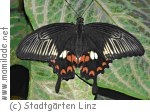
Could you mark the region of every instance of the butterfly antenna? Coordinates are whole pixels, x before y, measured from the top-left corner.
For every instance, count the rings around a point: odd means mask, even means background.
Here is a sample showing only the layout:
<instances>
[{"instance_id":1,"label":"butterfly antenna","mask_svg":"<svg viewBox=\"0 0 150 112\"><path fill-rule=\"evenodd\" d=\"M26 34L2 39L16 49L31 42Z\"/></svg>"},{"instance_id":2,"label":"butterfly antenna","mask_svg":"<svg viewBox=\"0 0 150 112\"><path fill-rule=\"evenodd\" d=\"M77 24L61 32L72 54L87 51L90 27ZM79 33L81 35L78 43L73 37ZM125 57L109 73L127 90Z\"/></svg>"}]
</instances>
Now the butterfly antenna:
<instances>
[{"instance_id":1,"label":"butterfly antenna","mask_svg":"<svg viewBox=\"0 0 150 112\"><path fill-rule=\"evenodd\" d=\"M67 4L68 2L69 7L75 12L78 17L79 17L79 15L71 5L67 0L65 0L66 2Z\"/></svg>"},{"instance_id":2,"label":"butterfly antenna","mask_svg":"<svg viewBox=\"0 0 150 112\"><path fill-rule=\"evenodd\" d=\"M90 3L81 16L82 17L89 8L93 2L93 0L90 2Z\"/></svg>"}]
</instances>

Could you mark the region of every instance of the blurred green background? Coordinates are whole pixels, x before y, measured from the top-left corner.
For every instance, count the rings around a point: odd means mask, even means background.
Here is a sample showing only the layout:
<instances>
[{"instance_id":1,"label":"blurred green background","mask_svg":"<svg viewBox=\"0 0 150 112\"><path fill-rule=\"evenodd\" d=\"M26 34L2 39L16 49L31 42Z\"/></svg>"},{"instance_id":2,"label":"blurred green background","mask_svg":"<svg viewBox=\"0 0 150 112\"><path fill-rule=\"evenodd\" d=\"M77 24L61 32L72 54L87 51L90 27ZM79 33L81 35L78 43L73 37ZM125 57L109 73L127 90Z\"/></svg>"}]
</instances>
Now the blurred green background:
<instances>
[{"instance_id":1,"label":"blurred green background","mask_svg":"<svg viewBox=\"0 0 150 112\"><path fill-rule=\"evenodd\" d=\"M100 87L107 88L118 91L125 94L141 99L150 99L150 6L150 0L93 0L92 4L83 16L85 23L98 22L104 22L113 24L118 26L126 30L136 36L139 41L141 42L145 49L145 55L141 57L135 57L125 58L118 60L114 60L112 64L110 64L110 69L105 69L105 73L98 76L98 86ZM18 45L21 40L28 34L34 30L42 26L53 23L60 22L71 22L76 23L76 15L73 11L64 0L11 0L11 12L10 16L11 28L11 44L10 42L11 50L11 65L16 64L20 64L24 66L30 70L30 80L29 95L28 99L32 99L34 100L41 99L45 100L66 99L76 99L80 100L84 99L91 100L95 97L92 95L91 86L90 86L82 81L77 77L75 79L67 81L63 81L59 94L56 94L54 90L55 84L57 79L57 75L53 74L53 70L48 66L48 63L21 60L17 58L15 52ZM81 15L92 0L68 0L72 7ZM91 83L90 79L88 82Z\"/></svg>"}]
</instances>

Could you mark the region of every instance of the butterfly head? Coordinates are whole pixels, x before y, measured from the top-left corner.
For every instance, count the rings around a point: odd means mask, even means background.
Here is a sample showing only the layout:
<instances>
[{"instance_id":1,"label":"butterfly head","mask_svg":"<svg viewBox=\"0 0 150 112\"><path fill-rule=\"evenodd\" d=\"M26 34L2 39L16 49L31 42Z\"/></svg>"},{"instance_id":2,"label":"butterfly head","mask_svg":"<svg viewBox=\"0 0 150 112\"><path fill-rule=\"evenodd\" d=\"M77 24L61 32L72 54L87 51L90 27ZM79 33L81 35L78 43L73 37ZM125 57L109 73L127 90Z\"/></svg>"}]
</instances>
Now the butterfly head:
<instances>
[{"instance_id":1,"label":"butterfly head","mask_svg":"<svg viewBox=\"0 0 150 112\"><path fill-rule=\"evenodd\" d=\"M84 20L82 17L78 17L77 19L77 23L80 24L82 24Z\"/></svg>"}]
</instances>

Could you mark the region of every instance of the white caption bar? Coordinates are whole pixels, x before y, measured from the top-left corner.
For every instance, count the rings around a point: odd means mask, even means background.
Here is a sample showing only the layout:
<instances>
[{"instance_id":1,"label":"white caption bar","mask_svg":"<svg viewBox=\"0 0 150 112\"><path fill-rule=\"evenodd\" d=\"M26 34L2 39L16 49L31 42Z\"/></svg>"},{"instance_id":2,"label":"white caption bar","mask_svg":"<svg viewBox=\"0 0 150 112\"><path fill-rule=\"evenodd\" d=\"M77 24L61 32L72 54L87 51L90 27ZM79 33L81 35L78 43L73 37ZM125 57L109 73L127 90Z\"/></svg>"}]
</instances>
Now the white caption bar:
<instances>
[{"instance_id":1,"label":"white caption bar","mask_svg":"<svg viewBox=\"0 0 150 112\"><path fill-rule=\"evenodd\" d=\"M1 107L5 107L0 109L2 110L0 111L7 112L43 112L41 111L48 112L63 112L61 111L68 112L102 112L100 111L109 112L150 112L150 107L149 109L150 103L147 99L147 101L142 100L130 101L120 101L122 100L117 101L113 100L110 101L106 100L100 101L82 100L83 101L75 100L74 101L68 100L54 100L50 101L46 100L39 100L33 101L29 100L29 101L7 101L0 102L1 106Z\"/></svg>"}]
</instances>

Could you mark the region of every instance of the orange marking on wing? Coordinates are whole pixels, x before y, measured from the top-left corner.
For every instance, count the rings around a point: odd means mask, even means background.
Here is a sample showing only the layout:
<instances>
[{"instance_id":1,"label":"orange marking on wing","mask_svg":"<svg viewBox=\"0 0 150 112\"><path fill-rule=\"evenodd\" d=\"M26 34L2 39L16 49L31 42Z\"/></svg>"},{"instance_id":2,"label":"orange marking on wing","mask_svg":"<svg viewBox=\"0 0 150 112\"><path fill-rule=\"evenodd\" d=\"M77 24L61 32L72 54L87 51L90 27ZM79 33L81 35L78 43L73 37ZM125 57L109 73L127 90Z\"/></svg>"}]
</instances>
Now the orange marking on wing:
<instances>
[{"instance_id":1,"label":"orange marking on wing","mask_svg":"<svg viewBox=\"0 0 150 112\"><path fill-rule=\"evenodd\" d=\"M73 62L77 63L77 59L75 55L70 56L72 57L72 62Z\"/></svg>"},{"instance_id":2,"label":"orange marking on wing","mask_svg":"<svg viewBox=\"0 0 150 112\"><path fill-rule=\"evenodd\" d=\"M59 66L57 65L54 67L58 70L59 70Z\"/></svg>"},{"instance_id":3,"label":"orange marking on wing","mask_svg":"<svg viewBox=\"0 0 150 112\"><path fill-rule=\"evenodd\" d=\"M102 67L98 67L97 70L97 72L103 70L103 68Z\"/></svg>"},{"instance_id":4,"label":"orange marking on wing","mask_svg":"<svg viewBox=\"0 0 150 112\"><path fill-rule=\"evenodd\" d=\"M102 65L103 66L107 65L107 63L105 62L103 62Z\"/></svg>"},{"instance_id":5,"label":"orange marking on wing","mask_svg":"<svg viewBox=\"0 0 150 112\"><path fill-rule=\"evenodd\" d=\"M95 74L94 70L92 70L88 73L90 74L88 75L95 76Z\"/></svg>"},{"instance_id":6,"label":"orange marking on wing","mask_svg":"<svg viewBox=\"0 0 150 112\"><path fill-rule=\"evenodd\" d=\"M68 55L67 58L68 61L72 62L72 58L71 55Z\"/></svg>"},{"instance_id":7,"label":"orange marking on wing","mask_svg":"<svg viewBox=\"0 0 150 112\"><path fill-rule=\"evenodd\" d=\"M65 69L62 69L60 73L62 76L62 74L66 74L66 73Z\"/></svg>"},{"instance_id":8,"label":"orange marking on wing","mask_svg":"<svg viewBox=\"0 0 150 112\"><path fill-rule=\"evenodd\" d=\"M88 73L88 68L86 67L85 66L82 70L82 72L84 72Z\"/></svg>"},{"instance_id":9,"label":"orange marking on wing","mask_svg":"<svg viewBox=\"0 0 150 112\"><path fill-rule=\"evenodd\" d=\"M90 59L90 57L89 56L85 56L85 62L89 61Z\"/></svg>"},{"instance_id":10,"label":"orange marking on wing","mask_svg":"<svg viewBox=\"0 0 150 112\"><path fill-rule=\"evenodd\" d=\"M86 61L85 60L85 55L84 55L80 57L79 63L82 62Z\"/></svg>"},{"instance_id":11,"label":"orange marking on wing","mask_svg":"<svg viewBox=\"0 0 150 112\"><path fill-rule=\"evenodd\" d=\"M73 70L71 66L68 66L67 68L67 72L70 72L68 71L72 72Z\"/></svg>"}]
</instances>

